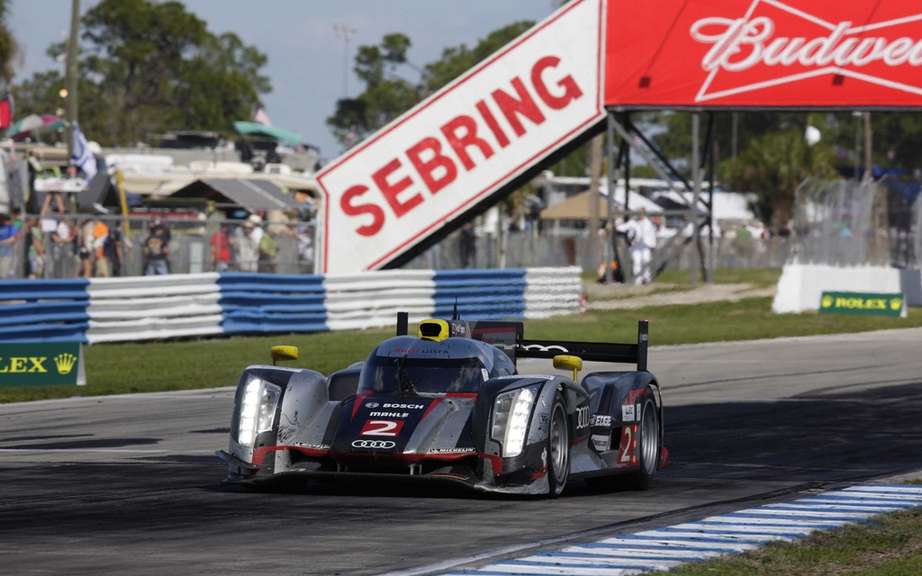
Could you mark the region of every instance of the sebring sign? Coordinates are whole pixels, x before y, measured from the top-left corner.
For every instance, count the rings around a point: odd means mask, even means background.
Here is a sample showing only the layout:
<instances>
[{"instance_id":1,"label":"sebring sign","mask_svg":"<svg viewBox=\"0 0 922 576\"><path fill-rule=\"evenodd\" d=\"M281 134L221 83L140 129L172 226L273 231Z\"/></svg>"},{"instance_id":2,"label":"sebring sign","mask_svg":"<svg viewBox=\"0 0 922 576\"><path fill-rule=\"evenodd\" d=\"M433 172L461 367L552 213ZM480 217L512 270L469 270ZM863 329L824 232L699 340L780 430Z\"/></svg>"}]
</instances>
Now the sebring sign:
<instances>
[{"instance_id":1,"label":"sebring sign","mask_svg":"<svg viewBox=\"0 0 922 576\"><path fill-rule=\"evenodd\" d=\"M601 94L602 0L578 0L566 6L484 62L414 108L320 172L317 179L325 195L323 235L323 272L346 273L383 267L404 257L425 239L491 197L501 193L518 176L597 124L604 116Z\"/></svg>"},{"instance_id":2,"label":"sebring sign","mask_svg":"<svg viewBox=\"0 0 922 576\"><path fill-rule=\"evenodd\" d=\"M755 0L701 0L653 2L609 0L608 17L606 104L627 107L760 107L827 108L918 107L922 102L922 3L905 0Z\"/></svg>"}]
</instances>

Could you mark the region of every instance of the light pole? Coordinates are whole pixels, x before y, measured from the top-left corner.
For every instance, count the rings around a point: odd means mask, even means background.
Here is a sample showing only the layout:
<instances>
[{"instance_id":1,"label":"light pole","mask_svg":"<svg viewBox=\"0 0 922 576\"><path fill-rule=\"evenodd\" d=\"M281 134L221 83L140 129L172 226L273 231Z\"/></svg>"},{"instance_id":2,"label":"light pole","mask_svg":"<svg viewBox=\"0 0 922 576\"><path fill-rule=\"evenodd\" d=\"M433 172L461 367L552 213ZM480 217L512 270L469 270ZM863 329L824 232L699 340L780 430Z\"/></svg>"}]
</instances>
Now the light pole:
<instances>
[{"instance_id":1,"label":"light pole","mask_svg":"<svg viewBox=\"0 0 922 576\"><path fill-rule=\"evenodd\" d=\"M343 60L343 98L348 98L349 55L349 47L352 37L357 33L357 29L341 23L335 23L334 30L338 38L343 41L344 45Z\"/></svg>"}]
</instances>

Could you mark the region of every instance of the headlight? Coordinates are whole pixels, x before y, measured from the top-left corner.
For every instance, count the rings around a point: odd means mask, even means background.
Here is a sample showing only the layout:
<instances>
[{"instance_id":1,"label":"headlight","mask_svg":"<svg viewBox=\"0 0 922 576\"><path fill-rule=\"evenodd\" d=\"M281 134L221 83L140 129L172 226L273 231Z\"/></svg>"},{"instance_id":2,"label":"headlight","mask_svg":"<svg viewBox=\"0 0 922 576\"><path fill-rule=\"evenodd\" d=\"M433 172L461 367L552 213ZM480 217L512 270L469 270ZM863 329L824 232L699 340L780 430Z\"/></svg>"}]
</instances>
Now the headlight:
<instances>
[{"instance_id":1,"label":"headlight","mask_svg":"<svg viewBox=\"0 0 922 576\"><path fill-rule=\"evenodd\" d=\"M272 429L277 405L281 392L281 388L257 378L253 378L247 382L242 399L238 427L238 443L244 446L252 447L258 434Z\"/></svg>"},{"instance_id":2,"label":"headlight","mask_svg":"<svg viewBox=\"0 0 922 576\"><path fill-rule=\"evenodd\" d=\"M522 451L525 439L527 435L529 418L534 400L534 394L530 388L522 388L498 395L494 404L492 427L492 437L502 443L503 457L511 457L518 456Z\"/></svg>"}]
</instances>

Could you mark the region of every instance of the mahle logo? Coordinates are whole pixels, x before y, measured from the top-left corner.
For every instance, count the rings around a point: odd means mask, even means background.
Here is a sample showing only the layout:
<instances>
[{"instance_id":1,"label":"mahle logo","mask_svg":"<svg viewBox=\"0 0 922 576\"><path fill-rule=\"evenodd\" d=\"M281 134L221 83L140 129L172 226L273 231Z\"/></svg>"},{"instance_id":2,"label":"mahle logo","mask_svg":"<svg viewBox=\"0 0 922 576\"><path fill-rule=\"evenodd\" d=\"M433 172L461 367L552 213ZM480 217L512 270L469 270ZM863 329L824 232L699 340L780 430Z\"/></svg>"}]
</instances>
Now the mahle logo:
<instances>
[{"instance_id":1,"label":"mahle logo","mask_svg":"<svg viewBox=\"0 0 922 576\"><path fill-rule=\"evenodd\" d=\"M68 353L63 353L55 357L54 360L55 365L59 373L63 375L68 375L75 366L78 359L75 355Z\"/></svg>"}]
</instances>

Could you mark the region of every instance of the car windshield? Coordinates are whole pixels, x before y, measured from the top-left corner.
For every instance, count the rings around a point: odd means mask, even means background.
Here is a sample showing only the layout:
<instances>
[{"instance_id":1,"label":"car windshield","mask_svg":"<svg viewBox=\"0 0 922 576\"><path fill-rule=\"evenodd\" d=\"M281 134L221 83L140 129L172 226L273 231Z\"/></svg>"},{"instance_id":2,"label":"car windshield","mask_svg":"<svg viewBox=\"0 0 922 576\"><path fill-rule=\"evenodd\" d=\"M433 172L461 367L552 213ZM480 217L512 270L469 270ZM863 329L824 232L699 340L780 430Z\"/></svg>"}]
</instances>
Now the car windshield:
<instances>
[{"instance_id":1,"label":"car windshield","mask_svg":"<svg viewBox=\"0 0 922 576\"><path fill-rule=\"evenodd\" d=\"M437 394L453 392L476 392L487 376L484 366L478 358L439 359L373 356L363 368L358 392Z\"/></svg>"}]
</instances>

